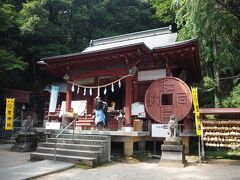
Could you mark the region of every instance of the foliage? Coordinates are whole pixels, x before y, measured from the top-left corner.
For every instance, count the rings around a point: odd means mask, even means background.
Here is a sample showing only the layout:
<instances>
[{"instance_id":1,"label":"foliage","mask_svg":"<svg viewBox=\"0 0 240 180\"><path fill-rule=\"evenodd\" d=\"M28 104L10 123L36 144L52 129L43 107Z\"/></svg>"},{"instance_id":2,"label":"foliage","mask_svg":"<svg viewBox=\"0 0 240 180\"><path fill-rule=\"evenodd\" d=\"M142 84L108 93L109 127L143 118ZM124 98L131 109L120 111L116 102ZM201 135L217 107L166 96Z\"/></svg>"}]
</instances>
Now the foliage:
<instances>
[{"instance_id":1,"label":"foliage","mask_svg":"<svg viewBox=\"0 0 240 180\"><path fill-rule=\"evenodd\" d=\"M14 53L6 51L5 49L0 49L0 74L4 72L5 71L20 70L24 70L24 69L26 65L26 63L22 61L22 58L18 57L15 56Z\"/></svg>"},{"instance_id":2,"label":"foliage","mask_svg":"<svg viewBox=\"0 0 240 180\"><path fill-rule=\"evenodd\" d=\"M204 61L210 65L214 63L221 67L221 72L231 71L232 73L237 68L238 68L240 60L238 54L239 52L238 41L240 33L238 30L240 25L240 23L237 18L217 4L215 1L201 0L180 0L180 7L177 12L176 21L178 25L181 29L179 33L180 40L181 39L198 38L200 43L201 51L202 51L201 56ZM216 57L213 56L214 51L213 46L215 40L217 44L218 53ZM214 68L211 73L213 75Z\"/></svg>"},{"instance_id":3,"label":"foliage","mask_svg":"<svg viewBox=\"0 0 240 180\"><path fill-rule=\"evenodd\" d=\"M235 150L223 148L218 148L220 147L215 148L211 147L210 149L209 146L206 150L206 158L209 159L225 159L240 160L240 152L239 150Z\"/></svg>"},{"instance_id":4,"label":"foliage","mask_svg":"<svg viewBox=\"0 0 240 180\"><path fill-rule=\"evenodd\" d=\"M211 91L215 89L215 82L213 78L208 76L205 76L203 79L204 84L204 88L208 90L209 91Z\"/></svg>"},{"instance_id":5,"label":"foliage","mask_svg":"<svg viewBox=\"0 0 240 180\"><path fill-rule=\"evenodd\" d=\"M231 91L229 96L225 99L224 98L223 105L225 107L236 107L240 108L240 84L238 84L238 85L234 87L232 91Z\"/></svg>"},{"instance_id":6,"label":"foliage","mask_svg":"<svg viewBox=\"0 0 240 180\"><path fill-rule=\"evenodd\" d=\"M9 4L4 4L0 3L0 54L0 75L2 75L3 76L5 72L10 71L20 70L24 70L27 64L23 62L21 57L18 57L14 51L17 47L18 45L17 38L18 30L16 20L17 14L13 6Z\"/></svg>"},{"instance_id":7,"label":"foliage","mask_svg":"<svg viewBox=\"0 0 240 180\"><path fill-rule=\"evenodd\" d=\"M174 6L176 5L172 5L172 0L151 0L150 2L155 10L156 10L156 15L159 19L159 20L167 25L172 24L173 24L175 19L176 13L176 9L174 9Z\"/></svg>"},{"instance_id":8,"label":"foliage","mask_svg":"<svg viewBox=\"0 0 240 180\"><path fill-rule=\"evenodd\" d=\"M181 40L196 38L198 39L200 47L200 56L202 60L203 73L208 76L214 77L215 85L215 105L218 106L221 101L222 86L224 88L220 83L221 76L232 75L238 73L238 68L240 64L240 58L239 54L240 50L239 43L240 33L239 29L240 25L240 22L237 16L236 16L226 8L225 8L216 1L200 0L173 0L173 4L177 4L178 8L176 16L176 22L180 30L178 38Z\"/></svg>"}]
</instances>

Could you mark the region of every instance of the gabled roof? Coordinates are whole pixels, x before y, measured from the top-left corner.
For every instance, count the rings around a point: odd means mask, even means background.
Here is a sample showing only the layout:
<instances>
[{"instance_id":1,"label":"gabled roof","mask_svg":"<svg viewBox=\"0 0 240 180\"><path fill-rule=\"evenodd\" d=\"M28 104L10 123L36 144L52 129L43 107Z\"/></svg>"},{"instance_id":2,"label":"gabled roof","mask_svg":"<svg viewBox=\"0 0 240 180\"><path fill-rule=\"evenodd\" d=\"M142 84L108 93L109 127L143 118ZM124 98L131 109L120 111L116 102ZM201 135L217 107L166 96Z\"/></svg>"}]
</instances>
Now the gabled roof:
<instances>
[{"instance_id":1,"label":"gabled roof","mask_svg":"<svg viewBox=\"0 0 240 180\"><path fill-rule=\"evenodd\" d=\"M132 33L116 36L105 38L93 40L90 42L90 46L83 51L84 52L92 52L102 50L112 49L113 48L127 46L142 43L147 46L150 50L158 47L171 45L175 43L177 37L177 33L172 33L171 30L171 26L168 27L160 28L145 31L135 32L137 33Z\"/></svg>"},{"instance_id":2,"label":"gabled roof","mask_svg":"<svg viewBox=\"0 0 240 180\"><path fill-rule=\"evenodd\" d=\"M91 40L90 44L91 45L81 52L68 54L49 57L43 58L37 63L40 64L44 64L45 61L55 60L61 58L66 58L76 56L86 56L93 53L99 53L112 50L128 48L128 47L141 46L149 51L152 49L157 48L171 46L175 44L177 36L177 33L172 33L171 30L171 26L167 27L166 27L154 29L132 33L116 36L105 38L97 39L95 40Z\"/></svg>"},{"instance_id":3,"label":"gabled roof","mask_svg":"<svg viewBox=\"0 0 240 180\"><path fill-rule=\"evenodd\" d=\"M176 42L177 37L177 33L172 33L170 25L169 27L159 28L116 36L93 40L90 42L90 46L85 49L84 51L76 53L61 55L43 58L37 63L43 68L44 68L50 72L61 77L65 74L71 74L75 76L75 78L77 73L83 77L83 70L88 69L86 73L90 76L92 71L100 73L99 69L107 71L103 68L107 65L111 67L117 64L122 67L122 73L128 72L127 67L130 65L136 64L143 60L152 59L164 61L167 59L188 69L188 74L195 80L199 81L201 77L197 40L193 39L184 41Z\"/></svg>"}]
</instances>

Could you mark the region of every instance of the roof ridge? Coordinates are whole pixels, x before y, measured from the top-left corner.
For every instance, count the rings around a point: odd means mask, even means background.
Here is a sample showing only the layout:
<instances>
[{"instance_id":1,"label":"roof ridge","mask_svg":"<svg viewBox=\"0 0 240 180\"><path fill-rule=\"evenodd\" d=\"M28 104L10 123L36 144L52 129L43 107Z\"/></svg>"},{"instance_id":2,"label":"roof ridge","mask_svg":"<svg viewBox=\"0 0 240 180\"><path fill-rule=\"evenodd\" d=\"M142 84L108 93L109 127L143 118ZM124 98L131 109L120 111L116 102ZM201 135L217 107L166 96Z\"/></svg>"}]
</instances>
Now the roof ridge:
<instances>
[{"instance_id":1,"label":"roof ridge","mask_svg":"<svg viewBox=\"0 0 240 180\"><path fill-rule=\"evenodd\" d=\"M165 27L148 30L131 33L120 35L103 38L92 40L91 39L89 48L90 47L101 45L114 43L126 41L136 39L142 38L159 35L172 33L172 29L171 25L167 27Z\"/></svg>"}]
</instances>

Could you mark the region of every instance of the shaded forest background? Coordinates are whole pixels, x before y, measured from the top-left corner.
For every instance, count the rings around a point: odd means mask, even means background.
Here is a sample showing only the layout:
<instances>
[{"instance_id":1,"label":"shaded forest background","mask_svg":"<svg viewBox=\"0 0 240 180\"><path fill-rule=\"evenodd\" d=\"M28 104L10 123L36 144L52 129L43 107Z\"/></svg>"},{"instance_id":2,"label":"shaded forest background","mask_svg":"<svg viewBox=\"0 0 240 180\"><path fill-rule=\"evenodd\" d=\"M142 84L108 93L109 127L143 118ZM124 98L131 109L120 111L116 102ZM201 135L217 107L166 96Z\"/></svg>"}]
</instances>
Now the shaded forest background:
<instances>
[{"instance_id":1,"label":"shaded forest background","mask_svg":"<svg viewBox=\"0 0 240 180\"><path fill-rule=\"evenodd\" d=\"M10 88L28 90L32 92L33 96L54 81L60 80L40 70L36 63L40 58L57 55L82 51L87 46L91 39L101 38L116 35L172 25L176 25L178 32L178 40L184 40L194 38L199 39L200 55L203 78L202 82L195 85L199 87L199 100L202 107L240 107L240 14L240 0L130 0L2 0L0 3L0 95L4 88Z\"/></svg>"}]
</instances>

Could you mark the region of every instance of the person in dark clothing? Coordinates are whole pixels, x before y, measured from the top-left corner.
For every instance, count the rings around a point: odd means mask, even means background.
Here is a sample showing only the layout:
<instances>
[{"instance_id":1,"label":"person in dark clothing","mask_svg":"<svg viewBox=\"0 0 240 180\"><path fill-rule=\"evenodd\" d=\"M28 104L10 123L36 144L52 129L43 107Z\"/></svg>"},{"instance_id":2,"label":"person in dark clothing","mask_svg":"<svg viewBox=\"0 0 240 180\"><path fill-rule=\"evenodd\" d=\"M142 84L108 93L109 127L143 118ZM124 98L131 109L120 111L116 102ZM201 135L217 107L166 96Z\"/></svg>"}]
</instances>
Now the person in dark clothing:
<instances>
[{"instance_id":1,"label":"person in dark clothing","mask_svg":"<svg viewBox=\"0 0 240 180\"><path fill-rule=\"evenodd\" d=\"M103 101L101 101L100 97L97 96L95 99L94 105L95 109L95 124L97 128L98 126L98 125L102 123L105 127L105 123L106 123L105 121L106 117L105 119L105 114L103 110L104 105Z\"/></svg>"},{"instance_id":2,"label":"person in dark clothing","mask_svg":"<svg viewBox=\"0 0 240 180\"><path fill-rule=\"evenodd\" d=\"M106 102L102 101L103 105L103 112L105 116L105 121L104 128L107 128L108 126L108 111L107 113L108 108L108 104Z\"/></svg>"}]
</instances>

